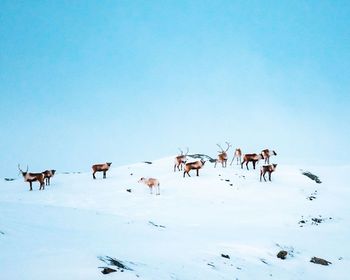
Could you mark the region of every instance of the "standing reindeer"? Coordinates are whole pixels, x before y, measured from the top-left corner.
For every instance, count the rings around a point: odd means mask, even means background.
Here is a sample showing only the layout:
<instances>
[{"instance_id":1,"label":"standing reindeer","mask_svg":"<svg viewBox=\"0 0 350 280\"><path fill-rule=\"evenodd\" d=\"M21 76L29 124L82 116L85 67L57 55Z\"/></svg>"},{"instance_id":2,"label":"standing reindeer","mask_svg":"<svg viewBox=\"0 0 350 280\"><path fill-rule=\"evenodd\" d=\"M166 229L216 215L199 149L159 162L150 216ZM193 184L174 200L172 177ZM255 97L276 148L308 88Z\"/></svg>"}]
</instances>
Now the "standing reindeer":
<instances>
[{"instance_id":1,"label":"standing reindeer","mask_svg":"<svg viewBox=\"0 0 350 280\"><path fill-rule=\"evenodd\" d=\"M226 167L227 165L227 161L228 157L227 156L227 152L231 146L230 143L226 142L225 143L227 144L227 148L225 151L218 143L217 146L222 150L217 152L219 153L217 158L215 162L214 168L215 168L217 163L221 161L222 167Z\"/></svg>"},{"instance_id":2,"label":"standing reindeer","mask_svg":"<svg viewBox=\"0 0 350 280\"><path fill-rule=\"evenodd\" d=\"M45 188L44 178L44 174L42 173L29 173L28 171L28 167L27 165L27 169L25 172L21 170L20 166L18 163L18 168L20 172L21 172L25 182L29 182L30 187L30 191L32 191L32 182L37 181L38 181L40 185L39 190L44 190Z\"/></svg>"},{"instance_id":3,"label":"standing reindeer","mask_svg":"<svg viewBox=\"0 0 350 280\"><path fill-rule=\"evenodd\" d=\"M187 150L187 151L184 155L183 152L179 147L179 149L181 153L181 154L175 157L174 164L174 173L176 170L177 167L178 171L181 171L182 169L184 164L186 163L187 159L187 155L189 151L188 147Z\"/></svg>"},{"instance_id":4,"label":"standing reindeer","mask_svg":"<svg viewBox=\"0 0 350 280\"><path fill-rule=\"evenodd\" d=\"M200 169L204 166L205 162L206 161L201 160L199 161L198 161L190 163L186 163L184 169L184 171L183 176L184 178L186 173L190 178L191 176L189 175L189 171L193 169L197 171L196 175L199 176L199 169Z\"/></svg>"},{"instance_id":5,"label":"standing reindeer","mask_svg":"<svg viewBox=\"0 0 350 280\"><path fill-rule=\"evenodd\" d=\"M241 167L243 170L243 164L246 163L246 167L248 171L249 170L248 165L249 162L252 162L253 166L253 169L255 169L256 164L259 160L263 158L262 154L258 154L260 155L253 153L255 154L245 154L243 157L243 162L241 163Z\"/></svg>"},{"instance_id":6,"label":"standing reindeer","mask_svg":"<svg viewBox=\"0 0 350 280\"><path fill-rule=\"evenodd\" d=\"M231 166L235 158L237 159L237 165L242 163L241 157L242 155L241 149L239 148L238 147L235 151L234 156L230 164L230 166Z\"/></svg>"},{"instance_id":7,"label":"standing reindeer","mask_svg":"<svg viewBox=\"0 0 350 280\"><path fill-rule=\"evenodd\" d=\"M106 173L109 169L112 163L110 162L106 162L108 163L100 164L96 164L92 166L93 174L93 179L96 179L95 174L97 172L103 172L103 176L104 180L106 177Z\"/></svg>"},{"instance_id":8,"label":"standing reindeer","mask_svg":"<svg viewBox=\"0 0 350 280\"><path fill-rule=\"evenodd\" d=\"M153 188L156 188L156 195L160 195L160 184L158 180L154 178L146 178L142 177L138 182L139 183L143 183L147 185L149 187L151 195L153 192Z\"/></svg>"},{"instance_id":9,"label":"standing reindeer","mask_svg":"<svg viewBox=\"0 0 350 280\"><path fill-rule=\"evenodd\" d=\"M51 177L53 177L56 171L57 170L44 170L46 171L42 172L44 175L45 183L46 185L50 185L50 181Z\"/></svg>"},{"instance_id":10,"label":"standing reindeer","mask_svg":"<svg viewBox=\"0 0 350 280\"><path fill-rule=\"evenodd\" d=\"M261 153L265 161L264 163L267 164L269 164L269 160L270 156L276 156L277 154L274 150L264 149Z\"/></svg>"},{"instance_id":11,"label":"standing reindeer","mask_svg":"<svg viewBox=\"0 0 350 280\"><path fill-rule=\"evenodd\" d=\"M265 165L260 168L260 182L262 181L262 177L263 177L265 182L266 182L265 174L268 173L269 177L269 181L271 181L271 173L275 171L277 166L277 164L274 164L270 165Z\"/></svg>"}]
</instances>

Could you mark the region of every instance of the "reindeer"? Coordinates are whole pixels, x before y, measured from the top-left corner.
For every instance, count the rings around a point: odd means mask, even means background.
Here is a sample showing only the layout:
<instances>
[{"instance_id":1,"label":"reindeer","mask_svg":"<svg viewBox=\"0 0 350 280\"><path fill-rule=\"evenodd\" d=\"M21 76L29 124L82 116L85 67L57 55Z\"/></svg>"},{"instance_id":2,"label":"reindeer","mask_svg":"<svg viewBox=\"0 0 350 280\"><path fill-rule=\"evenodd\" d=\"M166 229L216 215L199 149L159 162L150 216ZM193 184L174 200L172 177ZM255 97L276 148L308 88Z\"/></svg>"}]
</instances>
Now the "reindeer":
<instances>
[{"instance_id":1,"label":"reindeer","mask_svg":"<svg viewBox=\"0 0 350 280\"><path fill-rule=\"evenodd\" d=\"M231 146L231 144L227 142L224 142L227 144L227 148L225 151L218 143L217 146L222 150L217 152L219 153L217 158L215 162L214 169L216 166L217 162L221 162L222 163L222 167L226 167L227 165L227 152Z\"/></svg>"},{"instance_id":2,"label":"reindeer","mask_svg":"<svg viewBox=\"0 0 350 280\"><path fill-rule=\"evenodd\" d=\"M267 164L269 164L269 160L270 156L275 156L278 154L273 150L265 149L263 150L262 150L261 154L262 154L265 161L264 163Z\"/></svg>"},{"instance_id":3,"label":"reindeer","mask_svg":"<svg viewBox=\"0 0 350 280\"><path fill-rule=\"evenodd\" d=\"M243 164L246 163L247 170L249 170L248 165L249 162L252 162L253 166L253 169L255 169L256 164L259 160L263 158L262 154L258 154L260 155L253 153L255 154L245 154L243 157L243 162L241 163L241 167L243 170Z\"/></svg>"},{"instance_id":4,"label":"reindeer","mask_svg":"<svg viewBox=\"0 0 350 280\"><path fill-rule=\"evenodd\" d=\"M57 170L44 170L46 171L42 172L44 175L45 183L46 185L50 185L50 181L51 177L53 177L56 171Z\"/></svg>"},{"instance_id":5,"label":"reindeer","mask_svg":"<svg viewBox=\"0 0 350 280\"><path fill-rule=\"evenodd\" d=\"M156 190L156 195L160 195L160 184L158 180L154 178L146 178L142 177L138 182L139 183L143 183L147 185L149 187L151 195L153 192L153 188L157 189Z\"/></svg>"},{"instance_id":6,"label":"reindeer","mask_svg":"<svg viewBox=\"0 0 350 280\"><path fill-rule=\"evenodd\" d=\"M262 176L264 179L266 183L266 181L265 174L268 173L269 177L269 181L271 181L271 173L275 171L277 166L277 164L274 164L270 165L265 165L260 168L260 183L262 180Z\"/></svg>"},{"instance_id":7,"label":"reindeer","mask_svg":"<svg viewBox=\"0 0 350 280\"><path fill-rule=\"evenodd\" d=\"M38 181L40 185L39 190L44 190L45 188L44 178L44 174L42 173L29 173L28 171L28 167L27 165L27 169L25 172L21 170L20 166L18 163L18 168L20 172L21 172L25 182L29 182L30 187L30 191L32 191L32 182L37 181Z\"/></svg>"},{"instance_id":8,"label":"reindeer","mask_svg":"<svg viewBox=\"0 0 350 280\"><path fill-rule=\"evenodd\" d=\"M230 166L231 166L235 158L237 158L237 165L240 164L241 164L242 160L241 159L242 153L240 148L237 148L235 151L234 156L230 164ZM239 160L239 163L238 162Z\"/></svg>"},{"instance_id":9,"label":"reindeer","mask_svg":"<svg viewBox=\"0 0 350 280\"><path fill-rule=\"evenodd\" d=\"M199 169L200 169L204 166L205 162L206 161L201 160L199 161L198 161L190 163L186 163L184 169L183 177L185 177L185 173L186 174L190 177L191 177L189 173L189 171L193 169L196 170L197 174L198 177L199 175Z\"/></svg>"},{"instance_id":10,"label":"reindeer","mask_svg":"<svg viewBox=\"0 0 350 280\"><path fill-rule=\"evenodd\" d=\"M184 155L183 152L179 147L179 151L180 149L181 154L175 157L174 166L174 173L176 170L177 167L178 171L181 171L182 169L184 164L186 163L187 159L187 155L189 151L188 147L187 150L187 151Z\"/></svg>"},{"instance_id":11,"label":"reindeer","mask_svg":"<svg viewBox=\"0 0 350 280\"><path fill-rule=\"evenodd\" d=\"M106 162L108 163L100 164L96 164L92 166L93 174L93 179L96 179L95 174L97 172L103 172L103 176L104 180L106 177L106 173L109 169L112 163L110 162Z\"/></svg>"}]
</instances>

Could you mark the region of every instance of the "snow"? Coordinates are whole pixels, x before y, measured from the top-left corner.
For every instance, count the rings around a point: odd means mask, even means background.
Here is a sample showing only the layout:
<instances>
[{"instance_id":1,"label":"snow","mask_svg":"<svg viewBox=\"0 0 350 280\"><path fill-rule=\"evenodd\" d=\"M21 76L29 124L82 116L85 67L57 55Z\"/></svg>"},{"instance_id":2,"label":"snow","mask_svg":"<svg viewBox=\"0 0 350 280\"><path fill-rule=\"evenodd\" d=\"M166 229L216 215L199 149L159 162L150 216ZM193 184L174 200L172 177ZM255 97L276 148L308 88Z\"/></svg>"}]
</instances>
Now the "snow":
<instances>
[{"instance_id":1,"label":"snow","mask_svg":"<svg viewBox=\"0 0 350 280\"><path fill-rule=\"evenodd\" d=\"M223 168L207 162L197 178L192 170L190 178L182 178L182 172L173 172L173 156L155 161L151 164L141 163L119 167L112 167L107 173L107 179L102 179L102 173L97 174L97 180L93 180L91 173L56 174L44 191L38 191L38 184L34 183L32 192L22 178L14 181L0 181L0 279L201 279L346 279L350 263L349 242L350 231L349 208L350 191L348 187L346 175L350 172L350 166L296 166L278 165L272 176L272 182L259 182L259 170L245 170L236 165ZM103 275L100 267L110 267L98 258L107 256L116 258L132 269ZM161 195L150 194L147 185L136 183L142 177L153 177L159 179ZM322 183L318 184L302 174L300 169L310 171L320 177ZM310 263L310 259L315 256L325 259L333 263L327 266ZM278 259L276 255L282 249L290 252L285 260ZM319 224L312 223L312 217L325 219ZM231 259L223 258L220 254L228 254ZM314 194L315 200L307 199Z\"/></svg>"}]
</instances>

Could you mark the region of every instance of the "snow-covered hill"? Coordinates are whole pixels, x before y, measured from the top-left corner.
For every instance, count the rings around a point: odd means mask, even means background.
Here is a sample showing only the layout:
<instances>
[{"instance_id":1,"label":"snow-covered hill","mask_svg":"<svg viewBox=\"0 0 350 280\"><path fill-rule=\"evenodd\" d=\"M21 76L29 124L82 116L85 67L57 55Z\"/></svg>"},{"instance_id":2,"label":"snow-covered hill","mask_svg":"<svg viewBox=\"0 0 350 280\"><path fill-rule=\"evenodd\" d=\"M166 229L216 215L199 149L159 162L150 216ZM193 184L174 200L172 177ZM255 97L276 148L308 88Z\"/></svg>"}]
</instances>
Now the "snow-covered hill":
<instances>
[{"instance_id":1,"label":"snow-covered hill","mask_svg":"<svg viewBox=\"0 0 350 280\"><path fill-rule=\"evenodd\" d=\"M173 158L165 158L149 164L142 163L110 169L105 180L99 173L94 181L91 173L57 174L45 191L39 191L36 182L32 193L22 178L9 182L2 180L0 184L0 279L85 279L245 279L347 279L350 262L350 228L349 211L350 191L346 176L350 171L350 166L332 167L278 166L276 172L272 174L272 182L259 182L258 170L242 170L236 165L223 169L220 165L216 169L209 161L200 172L200 177L183 178L181 172L173 172ZM151 195L147 187L136 182L143 176L159 178L161 195ZM120 269L116 272L107 275L101 274L102 267L117 268L100 260L107 256L117 259L132 270ZM318 184L302 174L300 169L308 170L320 177L322 183ZM328 266L311 263L310 258L317 256L333 263ZM280 250L286 250L289 256L284 260L275 257Z\"/></svg>"}]
</instances>

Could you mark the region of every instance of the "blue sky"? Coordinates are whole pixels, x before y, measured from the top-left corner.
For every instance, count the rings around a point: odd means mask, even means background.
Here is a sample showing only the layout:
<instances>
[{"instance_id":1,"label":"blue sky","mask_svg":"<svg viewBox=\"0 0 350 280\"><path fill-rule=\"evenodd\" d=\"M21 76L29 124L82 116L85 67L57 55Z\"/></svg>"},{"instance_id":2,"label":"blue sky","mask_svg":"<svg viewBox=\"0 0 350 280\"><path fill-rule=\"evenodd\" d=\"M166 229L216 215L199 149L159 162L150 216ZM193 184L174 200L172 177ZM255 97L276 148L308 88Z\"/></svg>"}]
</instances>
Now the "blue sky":
<instances>
[{"instance_id":1,"label":"blue sky","mask_svg":"<svg viewBox=\"0 0 350 280\"><path fill-rule=\"evenodd\" d=\"M350 81L350 1L8 1L0 0L0 151L0 177L17 176L17 162L35 171L52 167L60 171L75 170L88 171L94 162L112 161L115 166L177 154L177 147L189 146L191 152L202 152L214 155L217 150L216 144L228 141L245 152L257 152L266 147L276 148L280 162L306 163L348 162L350 136L349 129Z\"/></svg>"}]
</instances>

